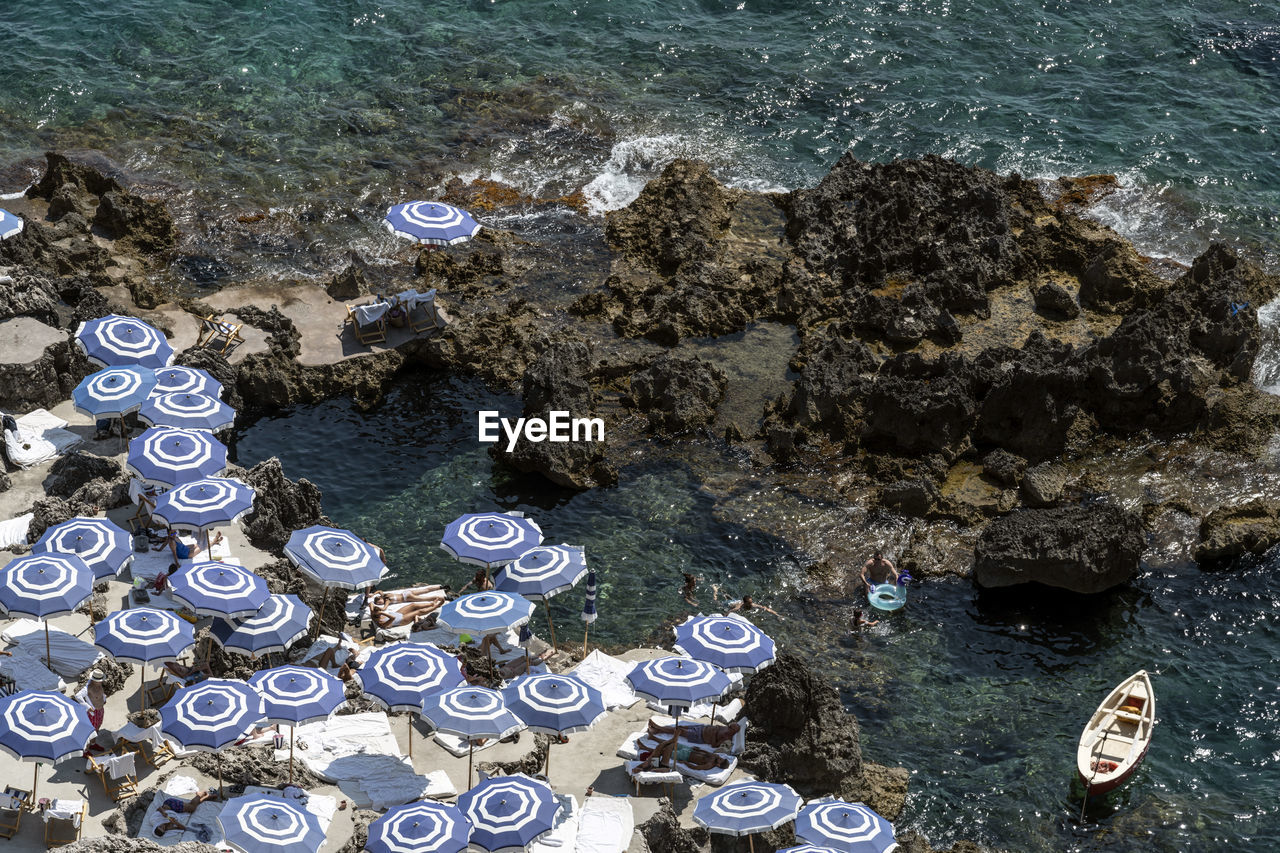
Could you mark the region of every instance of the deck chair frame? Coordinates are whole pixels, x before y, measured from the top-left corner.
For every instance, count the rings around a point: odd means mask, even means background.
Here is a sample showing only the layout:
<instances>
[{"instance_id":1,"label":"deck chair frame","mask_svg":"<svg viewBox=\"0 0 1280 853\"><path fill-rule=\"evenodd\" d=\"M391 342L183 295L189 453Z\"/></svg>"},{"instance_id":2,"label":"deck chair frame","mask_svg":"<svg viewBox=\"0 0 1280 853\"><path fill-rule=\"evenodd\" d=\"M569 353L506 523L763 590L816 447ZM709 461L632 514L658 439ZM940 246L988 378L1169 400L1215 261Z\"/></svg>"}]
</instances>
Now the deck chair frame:
<instances>
[{"instance_id":1,"label":"deck chair frame","mask_svg":"<svg viewBox=\"0 0 1280 853\"><path fill-rule=\"evenodd\" d=\"M369 345L386 341L387 325L387 319L385 314L373 323L362 325L355 313L353 306L347 305L347 320L350 324L357 341L364 345Z\"/></svg>"},{"instance_id":2,"label":"deck chair frame","mask_svg":"<svg viewBox=\"0 0 1280 853\"><path fill-rule=\"evenodd\" d=\"M50 819L45 822L45 843L47 848L57 845L76 843L80 838L84 822L87 816L87 802L81 800L81 808L79 816L63 819Z\"/></svg>"},{"instance_id":3,"label":"deck chair frame","mask_svg":"<svg viewBox=\"0 0 1280 853\"><path fill-rule=\"evenodd\" d=\"M99 763L92 755L87 758L90 769L97 774L103 785L104 791L115 802L119 802L130 797L138 795L136 772L132 775L127 775L117 779L112 779L109 775L107 766ZM117 754L122 755L127 751L133 751L122 747Z\"/></svg>"},{"instance_id":4,"label":"deck chair frame","mask_svg":"<svg viewBox=\"0 0 1280 853\"><path fill-rule=\"evenodd\" d=\"M0 808L0 838L11 839L19 831L22 813L30 807L31 799L31 791L9 787L0 796L0 800L10 800L15 797L20 798L21 802L17 808L11 808L7 806Z\"/></svg>"},{"instance_id":5,"label":"deck chair frame","mask_svg":"<svg viewBox=\"0 0 1280 853\"><path fill-rule=\"evenodd\" d=\"M195 346L199 348L208 348L213 349L220 355L224 355L236 345L244 342L244 338L239 334L243 324L236 324L227 322L215 315L200 317L201 327ZM221 340L221 347L217 345Z\"/></svg>"}]
</instances>

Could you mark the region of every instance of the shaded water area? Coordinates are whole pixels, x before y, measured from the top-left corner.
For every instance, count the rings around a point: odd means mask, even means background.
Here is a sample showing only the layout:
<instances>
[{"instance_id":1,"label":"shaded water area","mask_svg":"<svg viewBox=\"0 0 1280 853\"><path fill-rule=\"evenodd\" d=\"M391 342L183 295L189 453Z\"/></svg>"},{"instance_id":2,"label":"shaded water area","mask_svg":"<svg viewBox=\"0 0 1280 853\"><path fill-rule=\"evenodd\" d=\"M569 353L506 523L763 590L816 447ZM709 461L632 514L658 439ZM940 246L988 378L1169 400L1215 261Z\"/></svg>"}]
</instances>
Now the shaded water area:
<instances>
[{"instance_id":1,"label":"shaded water area","mask_svg":"<svg viewBox=\"0 0 1280 853\"><path fill-rule=\"evenodd\" d=\"M907 608L856 635L847 626L856 603L842 583L808 578L802 568L822 558L823 535L874 541L892 522L766 485L727 455L703 481L681 462L682 448L653 449L624 469L618 487L576 494L497 469L474 439L477 408L517 409L517 402L466 380L410 376L401 380L382 406L364 414L342 399L305 407L241 428L234 444L242 465L278 454L289 477L307 477L323 488L328 515L386 548L390 564L405 581L430 578L460 586L471 573L437 547L444 524L466 510L521 509L537 518L549 541L582 544L600 576L600 614L591 638L607 644L668 642L667 626L691 610L678 596L681 571L702 575L701 603L709 611L712 581L737 594L752 593L784 614L757 620L787 648L807 656L829 675L861 722L866 757L912 770L907 810L899 824L923 831L935 844L965 838L1020 851L1266 850L1280 844L1280 821L1273 792L1280 786L1280 686L1274 661L1280 657L1280 558L1270 555L1217 572L1204 572L1186 557L1195 521L1172 511L1155 528L1141 577L1128 587L1094 597L978 593L968 581L937 580L914 585ZM1079 824L1080 801L1072 791L1075 743L1089 714L1114 683L1142 667L1154 675L1159 723L1146 763L1126 789L1089 804L1087 823ZM1139 477L1151 454L1112 459L1112 467L1134 473L1135 491L1153 495L1182 488L1218 463L1193 452ZM1221 484L1206 477L1202 492L1275 493L1279 467L1269 459L1256 470L1223 470ZM581 642L581 586L553 602L559 637ZM700 465L717 454L702 441Z\"/></svg>"}]
</instances>

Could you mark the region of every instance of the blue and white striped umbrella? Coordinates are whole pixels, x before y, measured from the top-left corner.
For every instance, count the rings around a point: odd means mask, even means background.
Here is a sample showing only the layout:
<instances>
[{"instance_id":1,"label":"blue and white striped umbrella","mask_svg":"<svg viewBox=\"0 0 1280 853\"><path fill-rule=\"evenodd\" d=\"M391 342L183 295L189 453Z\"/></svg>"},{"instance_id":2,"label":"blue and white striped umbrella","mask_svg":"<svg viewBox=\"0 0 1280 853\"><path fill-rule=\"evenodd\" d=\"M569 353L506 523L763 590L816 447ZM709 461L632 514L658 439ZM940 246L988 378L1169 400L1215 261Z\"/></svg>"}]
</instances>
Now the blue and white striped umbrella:
<instances>
[{"instance_id":1,"label":"blue and white striped umbrella","mask_svg":"<svg viewBox=\"0 0 1280 853\"><path fill-rule=\"evenodd\" d=\"M502 738L524 728L524 723L504 704L503 695L499 691L477 686L464 685L422 697L421 713L437 730L469 739L486 738Z\"/></svg>"},{"instance_id":2,"label":"blue and white striped umbrella","mask_svg":"<svg viewBox=\"0 0 1280 853\"><path fill-rule=\"evenodd\" d=\"M126 531L107 519L77 517L48 528L32 548L33 553L58 553L75 555L87 564L97 579L116 576L133 561L134 554L130 536Z\"/></svg>"},{"instance_id":3,"label":"blue and white striped umbrella","mask_svg":"<svg viewBox=\"0 0 1280 853\"><path fill-rule=\"evenodd\" d=\"M25 225L24 220L19 216L8 211L0 209L0 241L16 235L22 231Z\"/></svg>"},{"instance_id":4,"label":"blue and white striped umbrella","mask_svg":"<svg viewBox=\"0 0 1280 853\"><path fill-rule=\"evenodd\" d=\"M258 613L270 597L266 581L241 566L226 563L205 561L195 563L181 572L170 575L168 581L172 597L189 607L199 615L221 616L230 619L250 617Z\"/></svg>"},{"instance_id":5,"label":"blue and white striped umbrella","mask_svg":"<svg viewBox=\"0 0 1280 853\"><path fill-rule=\"evenodd\" d=\"M221 395L223 385L204 369L181 366L169 366L155 372L156 384L153 390L154 395L183 393L196 394L217 398Z\"/></svg>"},{"instance_id":6,"label":"blue and white striped umbrella","mask_svg":"<svg viewBox=\"0 0 1280 853\"><path fill-rule=\"evenodd\" d=\"M893 827L889 821L864 804L839 801L806 804L796 819L795 834L800 839L845 853L889 853L897 848Z\"/></svg>"},{"instance_id":7,"label":"blue and white striped umbrella","mask_svg":"<svg viewBox=\"0 0 1280 853\"><path fill-rule=\"evenodd\" d=\"M801 798L789 785L743 780L728 785L698 800L692 815L693 821L713 832L739 836L772 830L795 819L801 805Z\"/></svg>"},{"instance_id":8,"label":"blue and white striped umbrella","mask_svg":"<svg viewBox=\"0 0 1280 853\"><path fill-rule=\"evenodd\" d=\"M533 612L533 604L521 596L492 591L484 591L461 596L445 604L438 612L437 624L454 632L487 635L500 633L528 622Z\"/></svg>"},{"instance_id":9,"label":"blue and white striped umbrella","mask_svg":"<svg viewBox=\"0 0 1280 853\"><path fill-rule=\"evenodd\" d=\"M0 570L0 606L11 615L25 615L40 619L71 612L90 596L95 578L92 570L80 557L68 554L44 552L29 554L15 558Z\"/></svg>"},{"instance_id":10,"label":"blue and white striped umbrella","mask_svg":"<svg viewBox=\"0 0 1280 853\"><path fill-rule=\"evenodd\" d=\"M0 749L19 760L46 763L53 763L82 753L95 730L88 720L84 707L57 692L23 690L0 698Z\"/></svg>"},{"instance_id":11,"label":"blue and white striped umbrella","mask_svg":"<svg viewBox=\"0 0 1280 853\"><path fill-rule=\"evenodd\" d=\"M458 659L429 643L397 642L375 649L356 673L365 694L391 711L420 711L425 696L461 685L464 681Z\"/></svg>"},{"instance_id":12,"label":"blue and white striped umbrella","mask_svg":"<svg viewBox=\"0 0 1280 853\"><path fill-rule=\"evenodd\" d=\"M770 665L776 658L776 642L749 621L728 616L700 616L690 618L674 629L676 637L675 649L695 658L732 672L755 672Z\"/></svg>"},{"instance_id":13,"label":"blue and white striped umbrella","mask_svg":"<svg viewBox=\"0 0 1280 853\"><path fill-rule=\"evenodd\" d=\"M182 749L215 752L235 742L264 717L263 699L258 692L243 681L214 678L181 689L159 710L162 733L176 742Z\"/></svg>"},{"instance_id":14,"label":"blue and white striped umbrella","mask_svg":"<svg viewBox=\"0 0 1280 853\"><path fill-rule=\"evenodd\" d=\"M583 547L562 544L555 546L540 546L532 549L502 568L495 577L495 588L500 591L518 594L535 601L547 599L574 586L588 573Z\"/></svg>"},{"instance_id":15,"label":"blue and white striped umbrella","mask_svg":"<svg viewBox=\"0 0 1280 853\"><path fill-rule=\"evenodd\" d=\"M130 440L126 465L143 480L166 487L171 487L194 480L215 477L226 469L227 447L207 432L164 427L152 427Z\"/></svg>"},{"instance_id":16,"label":"blue and white striped umbrella","mask_svg":"<svg viewBox=\"0 0 1280 853\"><path fill-rule=\"evenodd\" d=\"M510 775L489 777L458 797L458 806L472 824L471 845L489 853L522 850L553 828L555 818L561 806L548 784L518 773Z\"/></svg>"},{"instance_id":17,"label":"blue and white striped umbrella","mask_svg":"<svg viewBox=\"0 0 1280 853\"><path fill-rule=\"evenodd\" d=\"M833 848L809 844L802 844L786 848L780 849L775 853L841 853Z\"/></svg>"},{"instance_id":18,"label":"blue and white striped umbrella","mask_svg":"<svg viewBox=\"0 0 1280 853\"><path fill-rule=\"evenodd\" d=\"M421 243L433 245L448 245L469 240L482 228L466 211L451 205L437 202L415 201L395 205L390 208L384 219L384 226L395 235Z\"/></svg>"},{"instance_id":19,"label":"blue and white striped umbrella","mask_svg":"<svg viewBox=\"0 0 1280 853\"><path fill-rule=\"evenodd\" d=\"M305 634L315 613L296 596L291 594L274 594L268 596L266 601L254 615L238 620L215 619L210 628L210 637L227 651L255 656L274 651L282 651Z\"/></svg>"},{"instance_id":20,"label":"blue and white striped umbrella","mask_svg":"<svg viewBox=\"0 0 1280 853\"><path fill-rule=\"evenodd\" d=\"M150 425L209 431L218 431L233 424L237 413L233 408L219 399L209 396L184 392L154 395L147 398L138 410L138 419Z\"/></svg>"},{"instance_id":21,"label":"blue and white striped umbrella","mask_svg":"<svg viewBox=\"0 0 1280 853\"><path fill-rule=\"evenodd\" d=\"M169 611L146 607L135 607L115 612L94 626L95 644L118 660L128 660L144 664L156 661L175 660L185 651L195 645L193 625Z\"/></svg>"},{"instance_id":22,"label":"blue and white striped umbrella","mask_svg":"<svg viewBox=\"0 0 1280 853\"><path fill-rule=\"evenodd\" d=\"M471 823L455 805L425 801L420 801L394 807L369 825L365 849L369 853L462 853L467 849L472 830Z\"/></svg>"},{"instance_id":23,"label":"blue and white striped umbrella","mask_svg":"<svg viewBox=\"0 0 1280 853\"><path fill-rule=\"evenodd\" d=\"M345 685L338 677L314 667L287 665L256 672L247 682L263 696L266 719L271 722L298 725L328 718L332 713L345 704Z\"/></svg>"},{"instance_id":24,"label":"blue and white striped umbrella","mask_svg":"<svg viewBox=\"0 0 1280 853\"><path fill-rule=\"evenodd\" d=\"M207 478L182 484L159 496L151 513L152 519L161 524L200 531L233 523L251 510L255 493L251 487L235 480L220 478Z\"/></svg>"},{"instance_id":25,"label":"blue and white striped umbrella","mask_svg":"<svg viewBox=\"0 0 1280 853\"><path fill-rule=\"evenodd\" d=\"M376 548L350 531L321 526L314 526L293 532L284 549L285 555L304 573L325 587L348 589L361 589L378 583L388 571Z\"/></svg>"},{"instance_id":26,"label":"blue and white striped umbrella","mask_svg":"<svg viewBox=\"0 0 1280 853\"><path fill-rule=\"evenodd\" d=\"M581 616L582 619L588 626L597 620L596 600L597 592L597 585L595 572L591 571L588 576L585 593L584 602L584 607Z\"/></svg>"},{"instance_id":27,"label":"blue and white striped umbrella","mask_svg":"<svg viewBox=\"0 0 1280 853\"><path fill-rule=\"evenodd\" d=\"M136 366L157 369L165 367L172 361L174 353L163 332L137 318L113 314L84 322L76 332L75 343L90 360L105 367Z\"/></svg>"},{"instance_id":28,"label":"blue and white striped umbrella","mask_svg":"<svg viewBox=\"0 0 1280 853\"><path fill-rule=\"evenodd\" d=\"M220 812L217 819L227 845L247 853L317 853L326 837L318 816L308 811L295 801L264 794L252 794L234 798L228 801Z\"/></svg>"},{"instance_id":29,"label":"blue and white striped umbrella","mask_svg":"<svg viewBox=\"0 0 1280 853\"><path fill-rule=\"evenodd\" d=\"M440 546L462 562L493 568L513 561L542 542L542 531L536 523L521 513L476 513L466 514L453 521L447 526Z\"/></svg>"},{"instance_id":30,"label":"blue and white striped umbrella","mask_svg":"<svg viewBox=\"0 0 1280 853\"><path fill-rule=\"evenodd\" d=\"M628 674L627 678L637 694L674 708L687 708L699 702L718 699L730 688L730 680L724 672L708 663L681 656L670 656L637 663Z\"/></svg>"},{"instance_id":31,"label":"blue and white striped umbrella","mask_svg":"<svg viewBox=\"0 0 1280 853\"><path fill-rule=\"evenodd\" d=\"M507 706L534 732L553 734L566 734L587 730L606 714L606 707L601 692L574 675L546 674L528 674L519 677L502 690Z\"/></svg>"},{"instance_id":32,"label":"blue and white striped umbrella","mask_svg":"<svg viewBox=\"0 0 1280 853\"><path fill-rule=\"evenodd\" d=\"M151 369L143 367L117 367L101 370L83 379L72 392L72 399L75 410L90 417L101 419L118 418L137 410L147 399L155 383L154 373Z\"/></svg>"}]
</instances>

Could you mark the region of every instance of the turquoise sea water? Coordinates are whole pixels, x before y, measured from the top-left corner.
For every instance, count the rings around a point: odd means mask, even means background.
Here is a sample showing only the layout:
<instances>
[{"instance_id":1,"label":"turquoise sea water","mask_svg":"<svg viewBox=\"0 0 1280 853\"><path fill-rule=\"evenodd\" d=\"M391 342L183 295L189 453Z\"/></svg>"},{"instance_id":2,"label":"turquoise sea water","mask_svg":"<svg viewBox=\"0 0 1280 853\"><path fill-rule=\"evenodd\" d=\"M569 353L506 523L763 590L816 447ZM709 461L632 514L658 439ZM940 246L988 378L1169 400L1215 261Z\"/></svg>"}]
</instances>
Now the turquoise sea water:
<instances>
[{"instance_id":1,"label":"turquoise sea water","mask_svg":"<svg viewBox=\"0 0 1280 853\"><path fill-rule=\"evenodd\" d=\"M0 4L0 168L51 149L98 148L165 193L194 251L240 214L272 211L289 222L265 239L236 244L237 257L174 264L177 277L216 266L201 282L255 275L327 275L351 247L378 261L399 248L378 223L387 203L430 194L452 175L500 178L529 192L556 195L582 188L595 212L622 206L673 156L703 157L731 184L768 189L812 185L846 149L869 161L938 152L967 163L1038 177L1115 172L1124 186L1092 210L1151 254L1186 260L1221 238L1275 263L1280 184L1272 138L1280 108L1280 27L1271 3L1072 0L812 0L703 2L500 0L120 0L8 0ZM1133 587L1088 602L1021 604L979 596L964 582L917 587L905 611L859 637L842 631L854 601L810 584L797 567L822 554L797 554L770 531L776 519L810 531L814 550L841 507L818 506L749 480L712 493L673 458L656 455L625 470L618 488L577 496L496 472L473 440L472 416L493 395L467 382L405 382L380 409L364 415L338 400L249 424L237 439L242 464L278 453L289 475L318 481L333 519L385 545L397 572L462 582L467 574L436 547L444 523L467 509L518 508L537 515L552 540L584 544L603 577L597 638L615 643L647 640L684 611L675 589L685 568L780 607L787 621L762 623L825 668L861 720L868 756L913 770L905 824L940 842L965 837L1016 850L1261 851L1280 849L1278 568L1274 559L1203 574L1180 553L1154 552ZM1115 682L1143 665L1155 673L1162 722L1144 770L1122 794L1090 808L1091 823L1078 826L1069 790L1072 746L1089 711ZM561 636L581 636L577 590L553 605ZM494 223L515 229L540 227L537 217Z\"/></svg>"}]
</instances>

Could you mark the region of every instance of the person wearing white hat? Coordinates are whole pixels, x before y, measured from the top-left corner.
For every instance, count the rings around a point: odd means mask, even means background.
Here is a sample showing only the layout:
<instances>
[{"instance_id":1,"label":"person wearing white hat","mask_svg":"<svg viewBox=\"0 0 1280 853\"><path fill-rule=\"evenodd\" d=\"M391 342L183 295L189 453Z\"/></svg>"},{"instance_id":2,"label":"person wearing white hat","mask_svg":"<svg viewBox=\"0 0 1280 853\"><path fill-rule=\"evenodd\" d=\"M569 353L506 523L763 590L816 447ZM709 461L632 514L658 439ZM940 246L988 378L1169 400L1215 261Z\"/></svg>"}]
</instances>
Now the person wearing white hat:
<instances>
[{"instance_id":1,"label":"person wearing white hat","mask_svg":"<svg viewBox=\"0 0 1280 853\"><path fill-rule=\"evenodd\" d=\"M89 680L74 698L87 708L88 718L96 732L102 725L105 714L105 676L102 670L94 669L90 674Z\"/></svg>"}]
</instances>

